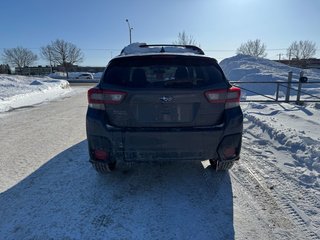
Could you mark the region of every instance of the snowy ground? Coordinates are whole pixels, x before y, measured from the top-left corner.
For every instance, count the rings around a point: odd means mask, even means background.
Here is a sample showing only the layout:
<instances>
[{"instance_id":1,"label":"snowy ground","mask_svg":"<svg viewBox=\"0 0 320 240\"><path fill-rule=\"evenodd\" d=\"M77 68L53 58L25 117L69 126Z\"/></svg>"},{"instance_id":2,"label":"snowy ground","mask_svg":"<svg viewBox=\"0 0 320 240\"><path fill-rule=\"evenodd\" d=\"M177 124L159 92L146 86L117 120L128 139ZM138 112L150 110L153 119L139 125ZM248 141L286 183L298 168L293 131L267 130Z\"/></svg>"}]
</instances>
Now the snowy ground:
<instances>
[{"instance_id":1,"label":"snowy ground","mask_svg":"<svg viewBox=\"0 0 320 240\"><path fill-rule=\"evenodd\" d=\"M11 111L15 109L33 105L56 99L70 93L71 89L68 82L64 80L59 80L46 77L28 77L24 76L10 75L0 74L0 113L2 112Z\"/></svg>"},{"instance_id":2,"label":"snowy ground","mask_svg":"<svg viewBox=\"0 0 320 240\"><path fill-rule=\"evenodd\" d=\"M0 139L1 148L0 155L0 239L187 239L320 239L320 133L320 103L309 103L302 106L285 103L242 103L244 118L244 132L241 159L229 173L216 173L208 166L208 161L183 164L178 163L150 164L139 164L121 168L113 174L106 176L98 176L88 163L87 143L85 137L85 122L86 98L82 88L82 94L75 95L71 98L50 103L50 108L44 106L16 111L4 115L0 113L0 134L7 137ZM238 56L224 60L221 64L230 80L270 81L286 79L288 70L293 71L295 81L301 71L268 60L251 58L246 56ZM320 81L320 71L308 70L305 75L312 81ZM15 99L14 95L8 96L0 95L0 108L4 109L3 99ZM318 96L320 88L314 85L306 90ZM268 87L258 89L263 93L274 94ZM28 97L32 90L28 90L19 95ZM27 89L34 80L43 82L43 79L30 79ZM7 77L0 82L10 85ZM48 87L46 82L35 86ZM62 88L62 92L70 92L69 88ZM22 79L10 80L18 83Z\"/></svg>"}]
</instances>

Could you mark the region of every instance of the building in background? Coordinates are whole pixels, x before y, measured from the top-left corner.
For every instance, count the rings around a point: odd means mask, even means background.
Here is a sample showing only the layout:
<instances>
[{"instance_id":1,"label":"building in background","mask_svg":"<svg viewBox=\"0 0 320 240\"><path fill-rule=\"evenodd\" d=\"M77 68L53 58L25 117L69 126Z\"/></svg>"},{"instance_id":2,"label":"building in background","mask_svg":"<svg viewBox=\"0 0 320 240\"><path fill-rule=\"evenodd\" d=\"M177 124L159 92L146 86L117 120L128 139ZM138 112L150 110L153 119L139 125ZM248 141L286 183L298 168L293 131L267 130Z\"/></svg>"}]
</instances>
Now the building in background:
<instances>
[{"instance_id":1,"label":"building in background","mask_svg":"<svg viewBox=\"0 0 320 240\"><path fill-rule=\"evenodd\" d=\"M20 75L48 75L55 72L64 72L64 67L62 66L56 66L52 67L48 66L38 66L36 67L31 67L15 68L15 74ZM105 68L106 67L96 67L84 66L70 65L72 66L68 66L68 72L87 72L92 73L103 72Z\"/></svg>"},{"instance_id":2,"label":"building in background","mask_svg":"<svg viewBox=\"0 0 320 240\"><path fill-rule=\"evenodd\" d=\"M311 58L309 59L300 59L282 60L277 60L275 61L291 66L306 69L313 68L320 69L320 59L315 58Z\"/></svg>"}]
</instances>

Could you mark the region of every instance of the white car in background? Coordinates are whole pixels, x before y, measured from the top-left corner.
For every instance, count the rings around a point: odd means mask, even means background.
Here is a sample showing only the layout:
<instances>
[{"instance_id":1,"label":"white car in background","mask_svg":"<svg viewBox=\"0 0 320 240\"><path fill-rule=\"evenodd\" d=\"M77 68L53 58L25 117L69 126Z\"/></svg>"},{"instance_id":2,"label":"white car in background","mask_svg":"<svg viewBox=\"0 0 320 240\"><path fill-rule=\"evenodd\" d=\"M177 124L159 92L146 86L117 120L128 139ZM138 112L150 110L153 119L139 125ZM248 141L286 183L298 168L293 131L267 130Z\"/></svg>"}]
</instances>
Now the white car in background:
<instances>
[{"instance_id":1,"label":"white car in background","mask_svg":"<svg viewBox=\"0 0 320 240\"><path fill-rule=\"evenodd\" d=\"M81 73L83 74L79 74L76 78L77 79L94 79L93 74L89 73Z\"/></svg>"}]
</instances>

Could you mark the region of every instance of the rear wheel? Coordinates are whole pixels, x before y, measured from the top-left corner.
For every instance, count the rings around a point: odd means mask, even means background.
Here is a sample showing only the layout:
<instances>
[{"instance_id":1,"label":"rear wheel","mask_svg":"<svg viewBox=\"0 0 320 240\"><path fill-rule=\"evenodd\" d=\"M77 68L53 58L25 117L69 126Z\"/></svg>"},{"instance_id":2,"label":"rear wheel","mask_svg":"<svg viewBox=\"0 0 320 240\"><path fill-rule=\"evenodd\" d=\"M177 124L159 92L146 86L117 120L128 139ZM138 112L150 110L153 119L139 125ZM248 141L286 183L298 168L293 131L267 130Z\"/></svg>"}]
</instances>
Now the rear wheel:
<instances>
[{"instance_id":1,"label":"rear wheel","mask_svg":"<svg viewBox=\"0 0 320 240\"><path fill-rule=\"evenodd\" d=\"M209 161L212 167L213 168L217 170L218 171L226 171L230 169L231 169L234 164L234 161L219 161L214 159L210 159Z\"/></svg>"},{"instance_id":2,"label":"rear wheel","mask_svg":"<svg viewBox=\"0 0 320 240\"><path fill-rule=\"evenodd\" d=\"M116 166L116 162L109 163L99 162L92 162L92 164L95 169L98 173L105 174L109 173L115 170Z\"/></svg>"}]
</instances>

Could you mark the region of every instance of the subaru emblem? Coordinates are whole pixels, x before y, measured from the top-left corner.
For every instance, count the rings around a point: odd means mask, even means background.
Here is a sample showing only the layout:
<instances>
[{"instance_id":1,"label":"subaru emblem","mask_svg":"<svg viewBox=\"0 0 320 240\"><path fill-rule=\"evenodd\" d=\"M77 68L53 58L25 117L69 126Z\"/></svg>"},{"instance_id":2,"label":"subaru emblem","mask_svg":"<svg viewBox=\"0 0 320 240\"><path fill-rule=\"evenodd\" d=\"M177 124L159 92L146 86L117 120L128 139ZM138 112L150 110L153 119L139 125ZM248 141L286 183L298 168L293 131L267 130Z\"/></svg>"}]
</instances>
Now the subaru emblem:
<instances>
[{"instance_id":1,"label":"subaru emblem","mask_svg":"<svg viewBox=\"0 0 320 240\"><path fill-rule=\"evenodd\" d=\"M163 103L167 103L172 101L173 99L173 97L167 96L162 96L160 99L161 102Z\"/></svg>"}]
</instances>

